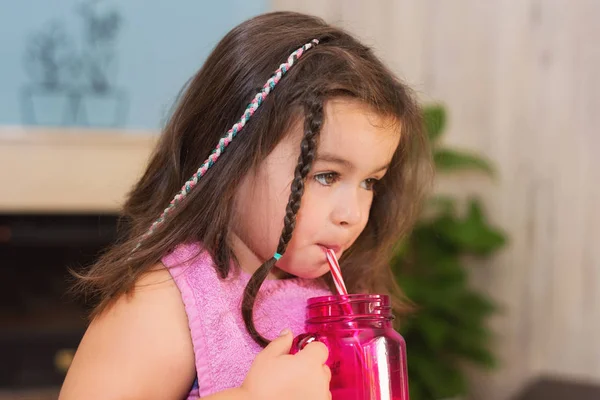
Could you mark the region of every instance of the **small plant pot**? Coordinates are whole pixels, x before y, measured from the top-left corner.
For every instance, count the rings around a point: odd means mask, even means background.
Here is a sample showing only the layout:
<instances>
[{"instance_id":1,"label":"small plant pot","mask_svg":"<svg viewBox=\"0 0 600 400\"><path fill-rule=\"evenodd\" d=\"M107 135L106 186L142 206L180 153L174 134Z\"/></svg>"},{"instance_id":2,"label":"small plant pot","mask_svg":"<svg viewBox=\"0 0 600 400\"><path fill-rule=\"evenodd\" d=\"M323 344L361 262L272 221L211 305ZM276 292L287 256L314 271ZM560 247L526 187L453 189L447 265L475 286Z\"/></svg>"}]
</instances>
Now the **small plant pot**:
<instances>
[{"instance_id":1,"label":"small plant pot","mask_svg":"<svg viewBox=\"0 0 600 400\"><path fill-rule=\"evenodd\" d=\"M122 90L114 89L100 92L94 91L87 91L82 93L81 100L81 106L77 118L77 123L86 125L114 127L121 126L125 123L128 105L126 94Z\"/></svg>"},{"instance_id":2,"label":"small plant pot","mask_svg":"<svg viewBox=\"0 0 600 400\"><path fill-rule=\"evenodd\" d=\"M75 118L77 98L76 94L63 88L48 88L41 86L36 87L25 87L21 94L21 106L23 123L27 125L69 125L73 123Z\"/></svg>"}]
</instances>

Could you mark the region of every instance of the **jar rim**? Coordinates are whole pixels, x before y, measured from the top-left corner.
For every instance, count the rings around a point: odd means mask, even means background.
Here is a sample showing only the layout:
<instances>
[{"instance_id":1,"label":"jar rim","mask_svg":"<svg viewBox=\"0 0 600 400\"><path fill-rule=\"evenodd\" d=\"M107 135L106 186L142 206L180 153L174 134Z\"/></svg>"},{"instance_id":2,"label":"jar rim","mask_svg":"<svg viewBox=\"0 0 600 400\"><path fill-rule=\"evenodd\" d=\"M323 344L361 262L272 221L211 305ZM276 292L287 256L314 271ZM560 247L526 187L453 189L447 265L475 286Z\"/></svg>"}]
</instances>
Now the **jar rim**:
<instances>
[{"instance_id":1,"label":"jar rim","mask_svg":"<svg viewBox=\"0 0 600 400\"><path fill-rule=\"evenodd\" d=\"M389 305L390 300L389 295L381 294L349 294L347 295L329 295L309 298L307 301L307 307L317 306L321 306L329 304L349 303L353 302L376 301L380 301L382 305Z\"/></svg>"},{"instance_id":2,"label":"jar rim","mask_svg":"<svg viewBox=\"0 0 600 400\"><path fill-rule=\"evenodd\" d=\"M309 323L323 322L337 320L355 320L378 319L382 318L389 319L393 318L389 295L373 294L351 294L349 295L333 295L316 297L308 299L306 309L306 321Z\"/></svg>"}]
</instances>

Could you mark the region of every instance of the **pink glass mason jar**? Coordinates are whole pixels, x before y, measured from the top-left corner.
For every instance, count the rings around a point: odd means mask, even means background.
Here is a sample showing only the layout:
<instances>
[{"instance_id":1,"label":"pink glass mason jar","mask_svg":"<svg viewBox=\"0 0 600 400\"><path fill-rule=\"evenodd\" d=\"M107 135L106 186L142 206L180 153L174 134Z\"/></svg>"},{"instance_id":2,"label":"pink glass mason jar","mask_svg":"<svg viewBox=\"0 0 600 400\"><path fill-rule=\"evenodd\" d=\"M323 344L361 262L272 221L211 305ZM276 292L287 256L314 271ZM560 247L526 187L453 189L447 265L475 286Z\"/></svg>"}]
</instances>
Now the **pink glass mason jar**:
<instances>
[{"instance_id":1,"label":"pink glass mason jar","mask_svg":"<svg viewBox=\"0 0 600 400\"><path fill-rule=\"evenodd\" d=\"M385 295L350 294L316 297L308 300L306 310L305 333L295 338L291 352L296 353L311 341L317 340L325 344L329 350L329 357L327 363L332 373L330 388L333 400L409 400L405 340L393 329L392 322L393 318L389 297Z\"/></svg>"}]
</instances>

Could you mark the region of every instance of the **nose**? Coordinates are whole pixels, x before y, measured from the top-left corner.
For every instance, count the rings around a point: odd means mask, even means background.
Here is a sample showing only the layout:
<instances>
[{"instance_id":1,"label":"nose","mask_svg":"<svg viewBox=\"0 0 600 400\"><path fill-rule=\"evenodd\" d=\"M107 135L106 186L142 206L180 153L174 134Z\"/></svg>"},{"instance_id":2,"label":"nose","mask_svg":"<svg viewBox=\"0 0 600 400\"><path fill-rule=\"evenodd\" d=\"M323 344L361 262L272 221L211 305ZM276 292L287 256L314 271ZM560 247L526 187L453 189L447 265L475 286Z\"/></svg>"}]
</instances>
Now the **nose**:
<instances>
[{"instance_id":1,"label":"nose","mask_svg":"<svg viewBox=\"0 0 600 400\"><path fill-rule=\"evenodd\" d=\"M335 225L350 227L361 223L364 215L368 211L363 209L363 205L358 192L352 191L345 191L347 192L339 196L333 208L332 215L332 220Z\"/></svg>"}]
</instances>

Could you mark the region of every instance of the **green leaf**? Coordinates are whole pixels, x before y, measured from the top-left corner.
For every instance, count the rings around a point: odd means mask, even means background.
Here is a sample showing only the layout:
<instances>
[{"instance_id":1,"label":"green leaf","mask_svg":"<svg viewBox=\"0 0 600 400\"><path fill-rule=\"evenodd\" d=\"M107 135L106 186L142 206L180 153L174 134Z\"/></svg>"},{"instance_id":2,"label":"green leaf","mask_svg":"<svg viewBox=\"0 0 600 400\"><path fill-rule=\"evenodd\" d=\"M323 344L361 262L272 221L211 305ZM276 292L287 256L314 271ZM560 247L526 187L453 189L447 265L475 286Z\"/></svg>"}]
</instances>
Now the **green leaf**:
<instances>
[{"instance_id":1,"label":"green leaf","mask_svg":"<svg viewBox=\"0 0 600 400\"><path fill-rule=\"evenodd\" d=\"M443 362L439 359L433 357L427 358L423 357L421 358L412 358L412 365L409 359L409 377L412 372L419 375L426 387L427 399L431 400L447 398L467 393L467 383L464 375L455 365Z\"/></svg>"},{"instance_id":2,"label":"green leaf","mask_svg":"<svg viewBox=\"0 0 600 400\"><path fill-rule=\"evenodd\" d=\"M435 318L426 314L423 314L415 321L420 325L421 331L425 340L427 341L428 345L434 349L438 349L442 348L442 346L447 336L447 332L450 327L441 320Z\"/></svg>"},{"instance_id":3,"label":"green leaf","mask_svg":"<svg viewBox=\"0 0 600 400\"><path fill-rule=\"evenodd\" d=\"M438 105L430 106L424 108L424 116L423 114L425 129L431 142L433 142L440 137L445 127L446 121L446 114L445 110L442 106Z\"/></svg>"},{"instance_id":4,"label":"green leaf","mask_svg":"<svg viewBox=\"0 0 600 400\"><path fill-rule=\"evenodd\" d=\"M419 296L422 292L422 282L415 278L410 276L406 276L402 277L398 277L397 281L403 292L407 297L413 301L418 300Z\"/></svg>"},{"instance_id":5,"label":"green leaf","mask_svg":"<svg viewBox=\"0 0 600 400\"><path fill-rule=\"evenodd\" d=\"M453 341L461 343L463 348L485 348L493 340L494 336L490 330L482 324L484 324L483 319L478 319L473 321L469 324L465 324L453 331L454 335L448 337L448 343ZM450 344L454 348L460 348L455 344Z\"/></svg>"},{"instance_id":6,"label":"green leaf","mask_svg":"<svg viewBox=\"0 0 600 400\"><path fill-rule=\"evenodd\" d=\"M470 201L468 214L464 220L445 216L438 219L433 223L433 228L442 239L448 241L459 248L463 251L483 255L487 255L497 250L505 244L506 240L505 235L500 231L489 225L485 220L479 202L474 199Z\"/></svg>"},{"instance_id":7,"label":"green leaf","mask_svg":"<svg viewBox=\"0 0 600 400\"><path fill-rule=\"evenodd\" d=\"M443 285L450 286L456 282L461 285L466 284L466 271L459 261L458 257L445 255L445 257L439 257L435 265L431 268L433 272L428 278L431 280L438 281Z\"/></svg>"},{"instance_id":8,"label":"green leaf","mask_svg":"<svg viewBox=\"0 0 600 400\"><path fill-rule=\"evenodd\" d=\"M486 316L496 312L498 312L498 306L488 297L472 291L471 291L464 294L464 301L468 306L466 307L469 312L474 313L479 316Z\"/></svg>"},{"instance_id":9,"label":"green leaf","mask_svg":"<svg viewBox=\"0 0 600 400\"><path fill-rule=\"evenodd\" d=\"M442 216L435 219L424 226L420 226L415 229L412 240L411 247L412 256L416 257L420 265L421 269L429 269L429 266L436 264L441 259L458 256L461 249L457 247L456 243L448 239L437 230L437 226L440 220L447 220L450 222L459 221L452 217L446 217Z\"/></svg>"},{"instance_id":10,"label":"green leaf","mask_svg":"<svg viewBox=\"0 0 600 400\"><path fill-rule=\"evenodd\" d=\"M436 169L442 172L452 172L462 170L473 170L483 172L492 177L495 175L494 170L490 163L485 159L470 153L457 150L447 149L439 149L434 150L433 157Z\"/></svg>"},{"instance_id":11,"label":"green leaf","mask_svg":"<svg viewBox=\"0 0 600 400\"><path fill-rule=\"evenodd\" d=\"M453 350L463 358L473 363L489 369L491 369L497 366L497 361L490 351L480 345L476 345L466 337L462 337L453 344Z\"/></svg>"},{"instance_id":12,"label":"green leaf","mask_svg":"<svg viewBox=\"0 0 600 400\"><path fill-rule=\"evenodd\" d=\"M484 218L484 215L482 207L480 201L476 199L470 199L468 205L468 218L478 222L483 222Z\"/></svg>"},{"instance_id":13,"label":"green leaf","mask_svg":"<svg viewBox=\"0 0 600 400\"><path fill-rule=\"evenodd\" d=\"M425 394L423 393L423 389L424 385L419 381L415 378L415 379L409 376L409 385L410 399L413 400L429 400Z\"/></svg>"}]
</instances>

